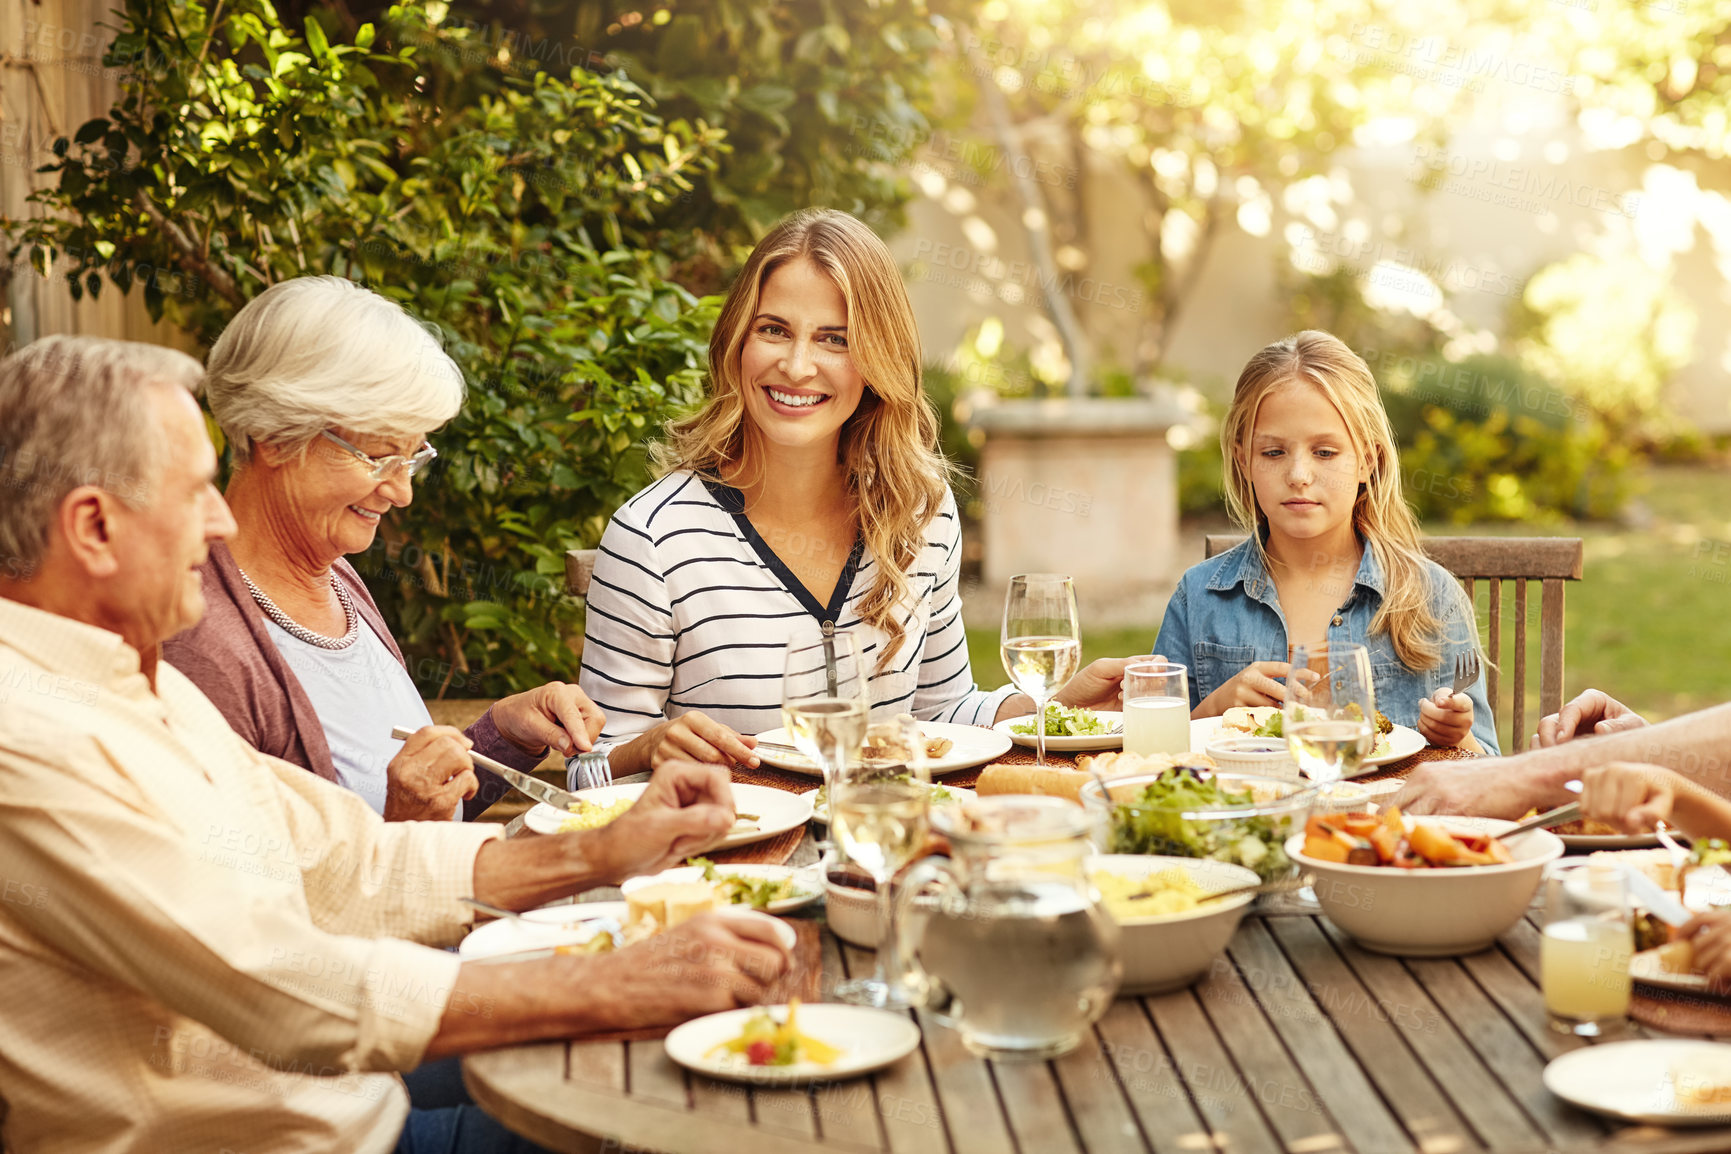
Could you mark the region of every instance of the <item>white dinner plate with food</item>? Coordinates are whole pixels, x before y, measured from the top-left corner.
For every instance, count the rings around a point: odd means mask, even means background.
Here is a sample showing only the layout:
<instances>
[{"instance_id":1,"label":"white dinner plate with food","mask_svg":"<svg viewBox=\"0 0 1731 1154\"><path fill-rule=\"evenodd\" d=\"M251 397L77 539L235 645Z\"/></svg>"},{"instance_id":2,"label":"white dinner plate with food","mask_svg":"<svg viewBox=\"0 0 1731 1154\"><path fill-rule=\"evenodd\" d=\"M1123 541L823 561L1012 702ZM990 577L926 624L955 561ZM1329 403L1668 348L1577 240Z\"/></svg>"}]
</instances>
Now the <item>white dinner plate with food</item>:
<instances>
[{"instance_id":1,"label":"white dinner plate with food","mask_svg":"<svg viewBox=\"0 0 1731 1154\"><path fill-rule=\"evenodd\" d=\"M1660 1039L1611 1042L1578 1049L1552 1060L1543 1071L1543 1083L1553 1094L1581 1108L1618 1119L1663 1126L1720 1125L1731 1123L1731 1044L1689 1040Z\"/></svg>"},{"instance_id":2,"label":"white dinner plate with food","mask_svg":"<svg viewBox=\"0 0 1731 1154\"><path fill-rule=\"evenodd\" d=\"M599 932L617 933L623 926L628 912L627 902L619 901L558 904L522 912L520 920L503 918L477 926L457 946L459 957L471 960L559 947L584 945Z\"/></svg>"},{"instance_id":3,"label":"white dinner plate with food","mask_svg":"<svg viewBox=\"0 0 1731 1154\"><path fill-rule=\"evenodd\" d=\"M927 771L934 775L971 768L998 758L1012 747L1011 738L990 728L937 722L920 722L921 729L928 743ZM801 752L759 751L760 760L766 765L815 777L823 776L820 767ZM757 734L758 740L791 747L793 741L784 727ZM931 749L942 749L940 756L930 756Z\"/></svg>"},{"instance_id":4,"label":"white dinner plate with food","mask_svg":"<svg viewBox=\"0 0 1731 1154\"><path fill-rule=\"evenodd\" d=\"M675 1062L695 1072L723 1080L764 1085L799 1085L852 1078L887 1067L919 1048L920 1030L906 1014L853 1005L817 1003L798 1005L795 1026L798 1034L834 1049L834 1057L826 1062L800 1060L784 1065L753 1065L746 1055L726 1048L745 1039L748 1021L766 1011L775 1024L785 1023L789 1010L787 1005L740 1009L708 1015L676 1027L665 1039L666 1054Z\"/></svg>"},{"instance_id":5,"label":"white dinner plate with food","mask_svg":"<svg viewBox=\"0 0 1731 1154\"><path fill-rule=\"evenodd\" d=\"M1382 753L1365 759L1361 764L1360 773L1367 773L1376 768L1400 761L1422 750L1428 742L1416 730L1396 724L1387 736L1388 748ZM1224 727L1220 717L1191 720L1191 751L1206 752L1207 745L1221 734Z\"/></svg>"},{"instance_id":6,"label":"white dinner plate with food","mask_svg":"<svg viewBox=\"0 0 1731 1154\"><path fill-rule=\"evenodd\" d=\"M946 786L941 783L932 783L931 806L956 804L973 799L976 795L974 790L960 787ZM825 824L829 824L829 809L823 786L803 796L811 797L813 802L812 820Z\"/></svg>"},{"instance_id":7,"label":"white dinner plate with food","mask_svg":"<svg viewBox=\"0 0 1731 1154\"><path fill-rule=\"evenodd\" d=\"M726 838L709 849L727 849L760 841L800 826L811 819L809 797L770 787L735 784L731 787L736 811L753 817L741 819ZM649 786L646 782L583 790L578 797L599 817L610 809L618 808L607 820L612 820L629 807L620 802L635 802ZM547 803L539 803L525 814L524 825L535 833L548 834L560 832L570 815Z\"/></svg>"},{"instance_id":8,"label":"white dinner plate with food","mask_svg":"<svg viewBox=\"0 0 1731 1154\"><path fill-rule=\"evenodd\" d=\"M823 894L822 872L814 868L797 868L780 865L746 864L713 864L711 868L711 880L720 894L733 905L757 909L770 914L782 914L810 904ZM646 886L661 884L687 884L705 879L705 869L701 866L680 866L652 875L631 878L622 883L621 890L628 895Z\"/></svg>"},{"instance_id":9,"label":"white dinner plate with food","mask_svg":"<svg viewBox=\"0 0 1731 1154\"><path fill-rule=\"evenodd\" d=\"M1048 734L1046 738L1047 752L1086 752L1121 749L1123 742L1122 715L1120 711L1079 711L1091 715L1107 730L1102 733L1065 735ZM995 724L992 729L1007 736L1017 745L1030 748L1036 748L1037 738L1033 728L1035 718L1031 714L1006 719ZM1018 726L1028 732L1017 732Z\"/></svg>"}]
</instances>

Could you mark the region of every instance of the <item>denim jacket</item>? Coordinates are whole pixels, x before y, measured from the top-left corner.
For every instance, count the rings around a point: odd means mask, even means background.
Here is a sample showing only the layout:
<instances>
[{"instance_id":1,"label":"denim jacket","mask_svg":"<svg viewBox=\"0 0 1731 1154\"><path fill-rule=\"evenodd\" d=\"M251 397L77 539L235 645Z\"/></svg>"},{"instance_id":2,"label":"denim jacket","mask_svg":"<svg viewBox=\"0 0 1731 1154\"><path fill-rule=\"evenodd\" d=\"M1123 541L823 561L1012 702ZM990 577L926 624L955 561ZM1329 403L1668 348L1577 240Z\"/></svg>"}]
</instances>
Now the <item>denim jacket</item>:
<instances>
[{"instance_id":1,"label":"denim jacket","mask_svg":"<svg viewBox=\"0 0 1731 1154\"><path fill-rule=\"evenodd\" d=\"M1287 624L1274 586L1253 540L1247 540L1235 548L1187 569L1167 607L1154 652L1188 666L1192 708L1247 666L1255 662L1289 660ZM1353 585L1331 622L1329 641L1364 643L1370 652L1376 705L1393 723L1417 728L1420 700L1452 682L1455 659L1475 647L1476 625L1471 607L1457 581L1439 564L1427 562L1433 609L1447 633L1437 667L1414 672L1398 660L1387 634L1370 635L1370 624L1383 599L1384 575L1371 548L1365 548ZM1490 753L1499 753L1482 667L1480 677L1467 692L1474 705L1473 737Z\"/></svg>"}]
</instances>

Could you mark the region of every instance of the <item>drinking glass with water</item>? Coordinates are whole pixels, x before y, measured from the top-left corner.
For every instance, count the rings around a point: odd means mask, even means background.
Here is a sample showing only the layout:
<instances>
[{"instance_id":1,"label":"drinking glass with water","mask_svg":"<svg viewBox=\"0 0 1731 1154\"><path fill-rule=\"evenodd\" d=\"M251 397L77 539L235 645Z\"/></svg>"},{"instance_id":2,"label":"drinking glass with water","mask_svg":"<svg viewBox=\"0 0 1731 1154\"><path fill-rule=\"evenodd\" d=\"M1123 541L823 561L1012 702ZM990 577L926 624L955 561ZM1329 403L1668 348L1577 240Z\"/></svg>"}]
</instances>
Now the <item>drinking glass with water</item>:
<instances>
[{"instance_id":1,"label":"drinking glass with water","mask_svg":"<svg viewBox=\"0 0 1731 1154\"><path fill-rule=\"evenodd\" d=\"M1186 753L1190 748L1190 705L1186 666L1159 660L1144 660L1125 666L1123 686L1123 731L1125 752L1140 755Z\"/></svg>"}]
</instances>

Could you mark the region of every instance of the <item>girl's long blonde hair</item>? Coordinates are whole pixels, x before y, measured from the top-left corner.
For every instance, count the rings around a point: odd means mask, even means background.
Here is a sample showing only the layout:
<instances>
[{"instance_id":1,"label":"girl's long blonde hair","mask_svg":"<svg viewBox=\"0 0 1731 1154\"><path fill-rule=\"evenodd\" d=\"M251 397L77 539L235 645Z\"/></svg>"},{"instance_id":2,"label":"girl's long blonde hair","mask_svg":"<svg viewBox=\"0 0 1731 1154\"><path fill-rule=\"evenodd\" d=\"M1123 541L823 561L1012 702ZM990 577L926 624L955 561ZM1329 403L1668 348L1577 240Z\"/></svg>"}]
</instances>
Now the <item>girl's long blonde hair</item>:
<instances>
[{"instance_id":1,"label":"girl's long blonde hair","mask_svg":"<svg viewBox=\"0 0 1731 1154\"><path fill-rule=\"evenodd\" d=\"M865 385L858 407L841 428L837 460L852 494L859 531L878 566L875 579L857 608L863 623L884 631L888 640L877 666L884 669L904 642L906 629L893 610L913 597L909 573L926 541L926 526L940 509L950 468L938 450L939 418L923 392L921 349L912 307L893 257L880 238L853 216L836 210L808 209L784 217L756 246L729 291L712 332L709 348L709 399L698 412L668 424L666 443L655 447L656 462L665 470L682 469L747 489L761 479L763 463L755 447L755 431L746 420L740 357L766 281L775 270L797 259L809 259L834 282L846 301L849 354Z\"/></svg>"},{"instance_id":2,"label":"girl's long blonde hair","mask_svg":"<svg viewBox=\"0 0 1731 1154\"><path fill-rule=\"evenodd\" d=\"M1346 344L1327 332L1308 330L1269 345L1253 356L1241 373L1221 433L1227 507L1234 521L1252 535L1266 565L1265 520L1256 500L1248 468L1249 443L1261 403L1274 389L1303 382L1319 390L1342 415L1359 458L1369 467L1368 480L1359 484L1353 512L1353 528L1376 558L1384 574L1385 592L1370 631L1386 633L1400 661L1414 671L1434 668L1441 658L1444 624L1431 607L1433 591L1417 521L1403 497L1395 439L1371 369Z\"/></svg>"}]
</instances>

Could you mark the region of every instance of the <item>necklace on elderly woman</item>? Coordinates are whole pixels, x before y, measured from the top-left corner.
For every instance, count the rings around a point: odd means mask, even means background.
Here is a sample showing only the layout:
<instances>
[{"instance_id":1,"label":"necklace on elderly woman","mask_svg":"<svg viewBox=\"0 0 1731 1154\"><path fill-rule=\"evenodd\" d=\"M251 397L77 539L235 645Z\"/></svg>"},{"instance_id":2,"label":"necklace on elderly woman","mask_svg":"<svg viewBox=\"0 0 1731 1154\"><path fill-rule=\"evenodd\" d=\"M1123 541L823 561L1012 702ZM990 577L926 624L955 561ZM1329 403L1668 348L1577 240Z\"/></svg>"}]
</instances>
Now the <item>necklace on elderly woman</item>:
<instances>
[{"instance_id":1,"label":"necklace on elderly woman","mask_svg":"<svg viewBox=\"0 0 1731 1154\"><path fill-rule=\"evenodd\" d=\"M244 571L239 571L242 579L256 603L273 622L292 636L309 645L328 650L344 650L353 645L359 637L358 617L349 593L333 571L330 579L344 613L345 629L343 636L335 638L319 634L299 624L282 611L267 594L260 589Z\"/></svg>"}]
</instances>

